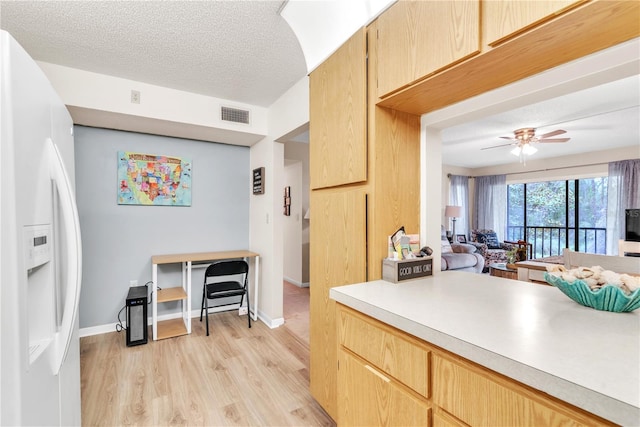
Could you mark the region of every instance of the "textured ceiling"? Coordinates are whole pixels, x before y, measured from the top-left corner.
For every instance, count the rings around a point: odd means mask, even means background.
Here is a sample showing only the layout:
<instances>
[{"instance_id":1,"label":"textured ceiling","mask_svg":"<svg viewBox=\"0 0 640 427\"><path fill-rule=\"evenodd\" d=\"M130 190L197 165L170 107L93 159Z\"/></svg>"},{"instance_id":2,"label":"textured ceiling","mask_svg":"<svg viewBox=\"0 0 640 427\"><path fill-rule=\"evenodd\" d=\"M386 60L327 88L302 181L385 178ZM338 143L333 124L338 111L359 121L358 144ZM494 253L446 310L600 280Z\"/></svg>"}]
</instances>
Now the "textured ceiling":
<instances>
[{"instance_id":1,"label":"textured ceiling","mask_svg":"<svg viewBox=\"0 0 640 427\"><path fill-rule=\"evenodd\" d=\"M291 28L278 13L281 1L237 1L0 1L0 27L10 33L36 60L249 104L267 107L307 73L302 50Z\"/></svg>"},{"instance_id":2,"label":"textured ceiling","mask_svg":"<svg viewBox=\"0 0 640 427\"><path fill-rule=\"evenodd\" d=\"M282 1L86 1L0 1L0 27L10 32L35 59L65 66L253 105L267 107L307 73L302 50L291 28L278 13ZM510 147L481 150L505 141L500 139L520 127L537 127L539 134L560 128L567 130L571 141L565 144L539 144L535 158L544 158L639 144L640 137L639 112L640 96L638 75L619 82L483 118L443 130L443 163L472 168L518 161L509 154Z\"/></svg>"}]
</instances>

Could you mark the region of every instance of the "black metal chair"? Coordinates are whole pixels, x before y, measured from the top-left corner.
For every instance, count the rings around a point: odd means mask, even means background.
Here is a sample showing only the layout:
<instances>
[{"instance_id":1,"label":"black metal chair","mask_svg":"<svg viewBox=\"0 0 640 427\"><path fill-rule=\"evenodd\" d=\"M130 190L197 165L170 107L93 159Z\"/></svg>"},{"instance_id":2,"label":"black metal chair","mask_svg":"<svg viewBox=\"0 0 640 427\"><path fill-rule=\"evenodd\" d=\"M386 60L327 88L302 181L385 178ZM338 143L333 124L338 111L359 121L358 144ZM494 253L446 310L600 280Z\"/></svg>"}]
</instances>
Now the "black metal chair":
<instances>
[{"instance_id":1,"label":"black metal chair","mask_svg":"<svg viewBox=\"0 0 640 427\"><path fill-rule=\"evenodd\" d=\"M242 260L234 260L232 261L224 261L211 264L206 270L204 275L203 294L200 319L202 322L203 313L206 309L206 333L209 337L209 332L208 311L209 307L208 302L209 299L217 299L236 296L241 296L240 303L241 306L246 294L247 301L247 316L249 329L251 327L250 302L248 284L248 274L249 268L247 262ZM240 280L232 280L208 283L208 279L213 277L230 276L237 276L241 276ZM235 302L218 305L222 306L235 304Z\"/></svg>"}]
</instances>

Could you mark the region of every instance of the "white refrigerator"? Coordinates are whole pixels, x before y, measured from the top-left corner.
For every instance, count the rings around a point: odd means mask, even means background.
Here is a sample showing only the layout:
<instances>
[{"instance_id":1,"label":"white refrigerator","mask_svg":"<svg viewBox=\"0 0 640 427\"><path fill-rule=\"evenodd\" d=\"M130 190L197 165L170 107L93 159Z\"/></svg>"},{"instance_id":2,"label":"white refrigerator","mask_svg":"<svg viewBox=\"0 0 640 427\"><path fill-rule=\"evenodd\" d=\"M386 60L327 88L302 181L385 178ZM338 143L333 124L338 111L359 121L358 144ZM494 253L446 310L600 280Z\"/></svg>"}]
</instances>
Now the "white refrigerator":
<instances>
[{"instance_id":1,"label":"white refrigerator","mask_svg":"<svg viewBox=\"0 0 640 427\"><path fill-rule=\"evenodd\" d=\"M78 307L81 279L81 239L75 196L73 123L68 111L39 67L7 32L0 31L0 116L0 425L80 425L80 365L78 323Z\"/></svg>"}]
</instances>

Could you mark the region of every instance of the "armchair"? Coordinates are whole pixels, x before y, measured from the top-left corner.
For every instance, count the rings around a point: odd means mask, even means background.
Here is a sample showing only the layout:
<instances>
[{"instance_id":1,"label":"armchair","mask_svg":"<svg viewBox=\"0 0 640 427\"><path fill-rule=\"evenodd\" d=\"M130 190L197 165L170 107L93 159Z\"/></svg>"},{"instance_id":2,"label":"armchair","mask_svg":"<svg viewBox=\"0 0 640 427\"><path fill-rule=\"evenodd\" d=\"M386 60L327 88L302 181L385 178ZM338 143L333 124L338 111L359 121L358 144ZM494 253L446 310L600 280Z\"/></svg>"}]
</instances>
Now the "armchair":
<instances>
[{"instance_id":1,"label":"armchair","mask_svg":"<svg viewBox=\"0 0 640 427\"><path fill-rule=\"evenodd\" d=\"M490 263L507 263L507 252L519 248L518 243L512 242L499 242L494 230L486 229L479 229L471 231L471 240L469 243L476 247L478 252L483 256L485 261L484 272L488 271Z\"/></svg>"}]
</instances>

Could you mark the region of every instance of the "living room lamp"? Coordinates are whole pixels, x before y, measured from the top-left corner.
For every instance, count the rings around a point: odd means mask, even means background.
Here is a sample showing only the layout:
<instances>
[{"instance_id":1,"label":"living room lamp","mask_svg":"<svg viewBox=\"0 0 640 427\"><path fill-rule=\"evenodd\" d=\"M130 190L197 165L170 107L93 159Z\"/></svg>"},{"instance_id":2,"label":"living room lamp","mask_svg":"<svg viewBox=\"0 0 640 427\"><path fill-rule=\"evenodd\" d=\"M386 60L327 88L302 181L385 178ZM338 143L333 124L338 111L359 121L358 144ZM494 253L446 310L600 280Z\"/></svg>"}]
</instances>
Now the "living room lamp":
<instances>
[{"instance_id":1,"label":"living room lamp","mask_svg":"<svg viewBox=\"0 0 640 427\"><path fill-rule=\"evenodd\" d=\"M462 216L462 208L461 206L457 206L447 205L445 208L445 217L450 218L451 218L453 223L452 230L452 235L455 239L455 225L456 219Z\"/></svg>"}]
</instances>

